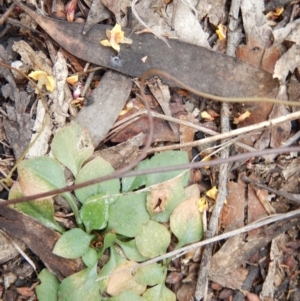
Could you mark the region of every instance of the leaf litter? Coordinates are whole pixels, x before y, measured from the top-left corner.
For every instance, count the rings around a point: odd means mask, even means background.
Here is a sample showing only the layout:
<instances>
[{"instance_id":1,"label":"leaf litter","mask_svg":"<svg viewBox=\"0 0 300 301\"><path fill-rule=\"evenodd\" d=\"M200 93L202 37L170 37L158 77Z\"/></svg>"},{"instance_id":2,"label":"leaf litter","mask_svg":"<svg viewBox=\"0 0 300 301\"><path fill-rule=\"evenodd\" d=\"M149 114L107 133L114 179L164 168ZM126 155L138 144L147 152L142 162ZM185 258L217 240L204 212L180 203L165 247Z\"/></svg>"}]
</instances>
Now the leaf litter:
<instances>
[{"instance_id":1,"label":"leaf litter","mask_svg":"<svg viewBox=\"0 0 300 301\"><path fill-rule=\"evenodd\" d=\"M34 201L13 207L41 221L41 227L23 215L15 215L16 228L9 228L4 220L0 221L1 228L24 241L49 269L45 269L38 275L42 282L35 291L39 299L44 298L43 291L53 287L59 300L102 300L107 292L112 300L189 300L193 296L196 285L197 268L200 256L159 263L136 270L136 263L165 253L170 250L201 240L204 220L198 208L198 198L216 184L215 170L203 169L197 186L189 186L188 179L189 173L137 177L122 180L122 188L117 180L76 190L75 194L82 206L77 213L78 205L71 194L63 194L70 206L59 208L55 200ZM112 171L134 155L145 138L131 144L137 134L147 131L146 119L138 118L117 134L109 134L127 100L132 101L133 107L119 121L143 109L139 103L140 96L128 76L140 76L148 67L162 67L168 59L167 55L150 51L143 53L135 52L138 40L146 44L153 38L142 33L140 39L133 33L126 30L126 36L132 35L133 44L121 46L119 55L110 51L101 49L100 41L108 29L95 36L90 25L106 19L103 24L114 25L114 19L123 26L129 21L129 3L117 1L103 2L107 9L101 8L101 17L94 18L97 0L85 5L91 8L88 20L84 27L71 24L69 33L81 41L76 52L73 44L69 48L63 26L60 34L41 18L40 25L59 44L88 63L95 63L105 68L117 70L126 75L103 70L95 74L86 102L75 119L82 127L74 123L65 127L71 121L71 93L65 79L78 68L71 61L67 62L63 51L57 51L55 61L50 62L45 51L34 39L13 42L22 60L32 71L47 72L40 85L50 104L51 121L43 131L44 137L36 144L39 149L28 155L34 159L21 162L18 168L19 177L10 191L10 199L16 186L19 194L28 194L66 185L62 166L72 171L68 181L78 183ZM284 256L288 243L298 242L297 221L292 220L289 224L249 233L248 237L241 235L227 241L218 247L212 258L209 276L208 294L218 300L243 293L249 298L273 299L288 295L289 290L296 296L297 273L289 262L298 261L295 252ZM293 204L241 180L241 175L245 174L278 190L299 193L299 181L298 170L294 168L297 157L283 155L269 158L272 168L259 161L251 160L230 172L229 193L220 218L220 232L232 230L270 214L293 210ZM297 16L293 15L290 22L283 25L281 32L273 27L283 20L290 7L297 7L298 3L288 4L272 17L273 23L267 20L263 1L241 1L241 12L246 38L239 46L238 57L273 74L280 84L280 98L288 98L285 87L289 74L298 68L298 53ZM136 13L151 29L168 38L172 49L176 52L172 38L210 49L219 24L226 24L228 12L224 1L201 1L200 6L194 1L174 1L170 4L141 1L136 4ZM3 123L10 148L3 149L3 158L8 155L19 158L30 140L33 131L40 131L41 126L31 127L35 118L41 123L44 117L40 100L33 106L34 88L24 82L20 82L5 70L1 89L3 101L0 114L7 113ZM237 61L236 68L228 68L238 74L237 67L249 72L240 72L241 84L233 77L222 74L223 84L218 84L216 72L208 68L202 82L206 90L216 94L231 95L255 94L259 91L269 92L268 83L275 87L276 81L271 80L268 74ZM179 136L177 125L156 119L156 143L181 143L189 152L174 152L156 155L141 162L137 169L188 162L194 151L185 147L183 143L193 141L194 131L186 134L181 127ZM238 128L274 117L290 114L289 108L280 105L246 104L247 109L233 104L233 113L227 112L232 122L236 116L250 116L244 120L238 118ZM156 81L167 101L163 106L151 82L147 85L154 97L148 96L157 109L172 118L183 119L187 117L193 123L201 125L196 113L192 116L188 115L183 106L174 105L174 90ZM264 147L277 147L285 143L297 130L287 122L268 131L239 140L257 147L259 139ZM65 229L54 220L54 211L66 214L75 214L77 225L82 228ZM263 263L254 281L248 281L252 264L258 264L264 256L260 250L264 247L273 260L271 264ZM175 57L168 69L171 73L184 75L182 79L193 85L194 70L183 69L177 73L173 65L183 63ZM92 39L104 56L95 60L88 52ZM207 59L210 66L221 68L222 63L231 61L224 56ZM54 92L41 86L52 73L55 78ZM52 231L47 244L43 225L64 233L60 238ZM218 113L220 109L215 103L206 100L207 111ZM59 254L62 265L49 261L53 249ZM209 127L220 128L220 117L216 113ZM165 285L167 274L175 273L179 280ZM215 206L212 200L208 200L208 209L204 211L208 219ZM36 226L20 231L17 220ZM46 258L37 248L43 243L48 246ZM94 148L101 144L100 156L91 159ZM12 284L5 287L4 297L16 288ZM34 239L33 228L43 239L39 244ZM0 213L4 217L15 213L7 209ZM81 256L86 268L74 263ZM50 148L52 158L33 158L49 153ZM28 298L27 291L18 289L18 294ZM11 61L4 49L2 61ZM199 99L192 95L188 95L198 107ZM108 280L97 281L99 277L111 274ZM291 41L295 44L287 48L282 41ZM65 253L57 248L66 241ZM138 23L135 18L131 30L136 31ZM82 233L73 235L73 241L67 237L74 231ZM85 81L86 75L82 72L79 79ZM104 256L110 257L108 261L100 263ZM161 66L152 60L160 58ZM7 272L9 267L1 266L2 271ZM185 49L197 49L188 44ZM260 115L267 105L267 113ZM12 49L6 48L12 58ZM140 61L147 54L146 62ZM198 47L204 56L206 51ZM18 91L19 86L24 88L23 92ZM69 262L61 257L72 258ZM284 269L281 264L292 267ZM126 62L131 57L131 66ZM179 101L186 101L184 95ZM69 127L69 133L62 132ZM43 203L48 209L41 209ZM187 66L192 68L190 59ZM260 89L252 88L261 84ZM284 283L280 278L287 277ZM135 92L135 101L131 99ZM32 49L43 49L38 52Z\"/></svg>"}]
</instances>

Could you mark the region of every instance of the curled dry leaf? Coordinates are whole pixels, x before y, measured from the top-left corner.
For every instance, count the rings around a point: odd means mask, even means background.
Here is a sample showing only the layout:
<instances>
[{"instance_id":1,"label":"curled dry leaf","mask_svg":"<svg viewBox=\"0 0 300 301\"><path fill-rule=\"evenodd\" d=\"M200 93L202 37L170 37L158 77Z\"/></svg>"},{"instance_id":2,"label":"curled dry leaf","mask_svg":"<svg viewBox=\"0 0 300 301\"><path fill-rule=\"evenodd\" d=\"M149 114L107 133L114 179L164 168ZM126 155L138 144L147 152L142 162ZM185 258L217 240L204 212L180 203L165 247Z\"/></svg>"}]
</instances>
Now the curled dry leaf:
<instances>
[{"instance_id":1,"label":"curled dry leaf","mask_svg":"<svg viewBox=\"0 0 300 301\"><path fill-rule=\"evenodd\" d=\"M293 46L289 48L287 52L283 54L280 58L276 63L274 71L273 77L278 79L280 82L284 82L290 71L291 72L292 72L299 66L300 62L300 56L299 54L300 46L296 44L293 45Z\"/></svg>"}]
</instances>

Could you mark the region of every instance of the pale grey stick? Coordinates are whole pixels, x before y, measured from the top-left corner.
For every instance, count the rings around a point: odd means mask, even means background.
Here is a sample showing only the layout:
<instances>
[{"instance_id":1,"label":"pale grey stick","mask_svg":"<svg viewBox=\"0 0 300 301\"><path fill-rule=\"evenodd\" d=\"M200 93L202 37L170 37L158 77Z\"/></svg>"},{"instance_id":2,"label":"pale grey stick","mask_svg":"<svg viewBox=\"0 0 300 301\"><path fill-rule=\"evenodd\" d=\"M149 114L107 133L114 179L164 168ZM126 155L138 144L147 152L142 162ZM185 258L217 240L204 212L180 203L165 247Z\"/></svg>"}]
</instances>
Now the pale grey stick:
<instances>
[{"instance_id":1,"label":"pale grey stick","mask_svg":"<svg viewBox=\"0 0 300 301\"><path fill-rule=\"evenodd\" d=\"M210 238L216 235L218 228L219 219L224 202L228 193L227 187L228 179L228 172L230 167L229 163L227 163L220 165L218 181L219 181L218 194L212 214L209 221L208 230L205 237ZM208 278L213 249L213 244L210 244L205 247L200 264L199 272L194 296L197 301L202 299L206 300L207 296L208 286ZM229 112L229 107L228 103L223 102L221 108L221 115L220 119L221 123L221 132L226 133L231 131L230 124L227 112ZM228 35L235 33L229 29L235 29L236 21L235 17L235 13L238 9L240 5L240 0L233 0L231 3ZM235 57L235 47L234 46L230 47L227 47L226 53L227 55ZM224 148L221 153L221 158L226 158L229 156L229 152L230 148ZM229 41L234 40L233 38L231 39L227 39L229 45ZM237 45L237 42L232 45Z\"/></svg>"},{"instance_id":2,"label":"pale grey stick","mask_svg":"<svg viewBox=\"0 0 300 301\"><path fill-rule=\"evenodd\" d=\"M211 142L220 140L244 134L254 130L262 129L266 127L273 126L282 122L293 120L300 118L300 111L297 111L284 116L282 116L269 120L261 122L257 124L252 125L237 129L226 133L222 133L214 136L191 142L185 144L184 147L194 147L205 144L211 143ZM172 145L168 146L150 148L147 153L151 153L164 151L172 149L172 150L181 148L183 146L179 145Z\"/></svg>"},{"instance_id":3,"label":"pale grey stick","mask_svg":"<svg viewBox=\"0 0 300 301\"><path fill-rule=\"evenodd\" d=\"M293 218L300 214L300 209L296 209L298 210L291 211L287 213L268 216L248 225L232 231L221 234L205 240L184 247L177 250L172 251L160 256L154 258L132 267L133 268L137 268L152 264L161 261L174 257L173 259L180 257L189 252L206 245L238 235L245 233L250 231L270 224L276 222L284 220ZM109 277L115 273L110 274L97 279L99 281ZM128 269L124 269L117 272L120 273L125 271Z\"/></svg>"}]
</instances>

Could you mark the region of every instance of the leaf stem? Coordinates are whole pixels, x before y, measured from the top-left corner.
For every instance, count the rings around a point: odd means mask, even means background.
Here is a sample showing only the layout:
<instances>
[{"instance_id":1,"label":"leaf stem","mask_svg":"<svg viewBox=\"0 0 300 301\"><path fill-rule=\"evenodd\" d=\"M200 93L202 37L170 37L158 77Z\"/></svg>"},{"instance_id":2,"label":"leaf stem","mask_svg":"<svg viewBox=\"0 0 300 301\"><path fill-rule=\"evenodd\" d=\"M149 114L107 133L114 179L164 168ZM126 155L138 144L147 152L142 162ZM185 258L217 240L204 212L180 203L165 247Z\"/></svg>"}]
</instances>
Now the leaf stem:
<instances>
[{"instance_id":1,"label":"leaf stem","mask_svg":"<svg viewBox=\"0 0 300 301\"><path fill-rule=\"evenodd\" d=\"M81 220L78 208L72 196L69 192L66 192L61 195L67 200L67 201L71 208L74 213L76 222L78 227L82 229L83 227L82 220Z\"/></svg>"}]
</instances>

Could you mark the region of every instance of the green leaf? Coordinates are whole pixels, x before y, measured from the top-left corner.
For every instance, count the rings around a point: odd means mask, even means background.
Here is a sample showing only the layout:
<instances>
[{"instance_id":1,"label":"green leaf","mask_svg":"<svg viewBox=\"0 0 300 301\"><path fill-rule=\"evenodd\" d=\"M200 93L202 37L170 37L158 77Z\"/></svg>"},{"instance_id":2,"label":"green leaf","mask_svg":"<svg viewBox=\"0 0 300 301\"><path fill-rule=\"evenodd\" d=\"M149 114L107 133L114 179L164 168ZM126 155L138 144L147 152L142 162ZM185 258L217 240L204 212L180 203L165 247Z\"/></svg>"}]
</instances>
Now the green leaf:
<instances>
[{"instance_id":1,"label":"green leaf","mask_svg":"<svg viewBox=\"0 0 300 301\"><path fill-rule=\"evenodd\" d=\"M155 155L150 159L149 166L152 168L160 167L173 166L189 163L188 157L188 153L185 151L167 151ZM189 171L184 173L181 169L180 171L175 171L163 173L155 174L151 174L147 175L146 186L150 186L156 184L169 180L183 173L183 176L181 176L183 186L187 186L189 179Z\"/></svg>"},{"instance_id":2,"label":"green leaf","mask_svg":"<svg viewBox=\"0 0 300 301\"><path fill-rule=\"evenodd\" d=\"M28 215L34 218L39 221L46 226L61 233L65 231L63 227L58 224L54 218L54 212L53 199L45 199L45 200L25 202L11 205L11 207ZM24 195L21 190L19 183L15 182L11 188L9 194L9 199L23 197Z\"/></svg>"},{"instance_id":3,"label":"green leaf","mask_svg":"<svg viewBox=\"0 0 300 301\"><path fill-rule=\"evenodd\" d=\"M87 200L83 205L80 210L80 216L82 220L82 221L86 228L86 232L89 233L93 230L99 230L105 228L107 224L108 218L108 213L109 205L107 199L108 198L103 198L103 195L94 195L87 199Z\"/></svg>"},{"instance_id":4,"label":"green leaf","mask_svg":"<svg viewBox=\"0 0 300 301\"><path fill-rule=\"evenodd\" d=\"M115 297L112 297L107 300L110 301L147 301L142 297L140 296L136 293L132 291L126 291Z\"/></svg>"},{"instance_id":5,"label":"green leaf","mask_svg":"<svg viewBox=\"0 0 300 301\"><path fill-rule=\"evenodd\" d=\"M110 247L110 256L109 260L103 267L100 272L98 276L98 278L105 277L104 279L100 280L99 282L101 287L101 291L104 292L106 290L109 277L106 277L106 276L110 275L115 268L119 265L126 261L126 260L119 255L114 247Z\"/></svg>"},{"instance_id":6,"label":"green leaf","mask_svg":"<svg viewBox=\"0 0 300 301\"><path fill-rule=\"evenodd\" d=\"M42 282L36 288L36 292L38 300L41 301L57 301L58 299L58 294L59 282L55 275L51 273L48 269L43 269L39 274L38 279Z\"/></svg>"},{"instance_id":7,"label":"green leaf","mask_svg":"<svg viewBox=\"0 0 300 301\"><path fill-rule=\"evenodd\" d=\"M89 248L87 252L82 256L82 259L84 263L87 267L91 267L95 265L98 261L98 258L96 250L95 250L91 248Z\"/></svg>"},{"instance_id":8,"label":"green leaf","mask_svg":"<svg viewBox=\"0 0 300 301\"><path fill-rule=\"evenodd\" d=\"M161 301L176 301L176 297L175 294L166 287L165 284L160 284L148 289L142 296L144 298L148 301L158 300Z\"/></svg>"},{"instance_id":9,"label":"green leaf","mask_svg":"<svg viewBox=\"0 0 300 301\"><path fill-rule=\"evenodd\" d=\"M94 235L89 235L87 234L82 230L78 228L74 228L66 232L60 237L55 246L53 250L53 253L57 255L65 258L72 259L78 258L85 254L89 249L89 245L92 240L94 237Z\"/></svg>"},{"instance_id":10,"label":"green leaf","mask_svg":"<svg viewBox=\"0 0 300 301\"><path fill-rule=\"evenodd\" d=\"M146 185L146 180L147 176L145 175L140 175L142 176L126 177L122 178L122 191L125 192L132 191L142 186ZM141 170L149 168L149 161L150 160L146 159L142 161L141 161L137 167L136 170Z\"/></svg>"},{"instance_id":11,"label":"green leaf","mask_svg":"<svg viewBox=\"0 0 300 301\"><path fill-rule=\"evenodd\" d=\"M16 204L15 203L14 208L36 219L49 228L50 228L61 233L62 233L66 230L63 227L58 224L54 218L54 212L53 199L44 199L46 200L36 201L32 201Z\"/></svg>"},{"instance_id":12,"label":"green leaf","mask_svg":"<svg viewBox=\"0 0 300 301\"><path fill-rule=\"evenodd\" d=\"M110 247L112 246L116 239L116 234L112 233L109 233L105 234L103 245L98 253L98 259L101 259L105 250Z\"/></svg>"},{"instance_id":13,"label":"green leaf","mask_svg":"<svg viewBox=\"0 0 300 301\"><path fill-rule=\"evenodd\" d=\"M116 242L123 250L127 258L133 261L140 262L147 260L148 258L141 255L137 248L135 239L125 242L123 242L119 240L116 240Z\"/></svg>"},{"instance_id":14,"label":"green leaf","mask_svg":"<svg viewBox=\"0 0 300 301\"><path fill-rule=\"evenodd\" d=\"M136 238L136 244L139 251L143 256L147 257L152 258L156 257L165 253L170 243L171 237L170 239L170 234L166 228L162 225L156 222L150 220L149 222L142 227L142 231Z\"/></svg>"},{"instance_id":15,"label":"green leaf","mask_svg":"<svg viewBox=\"0 0 300 301\"><path fill-rule=\"evenodd\" d=\"M53 154L55 158L65 166L76 176L82 165L84 161L88 159L93 153L94 149L92 141L88 131L73 121L72 120L71 124L60 129L56 133L51 144L51 149Z\"/></svg>"},{"instance_id":16,"label":"green leaf","mask_svg":"<svg viewBox=\"0 0 300 301\"><path fill-rule=\"evenodd\" d=\"M188 244L195 242L200 241L203 236L203 231L202 220L201 215L198 209L199 189L198 190L198 195L197 193L193 196L183 202L177 207L174 210L170 218L170 226L172 231L178 239L178 244L175 248L179 248Z\"/></svg>"},{"instance_id":17,"label":"green leaf","mask_svg":"<svg viewBox=\"0 0 300 301\"><path fill-rule=\"evenodd\" d=\"M96 282L97 278L97 265L95 264L92 268L88 268L64 279L60 285L58 294L60 301L101 301L101 296L99 290L100 290L100 286L99 282Z\"/></svg>"},{"instance_id":18,"label":"green leaf","mask_svg":"<svg viewBox=\"0 0 300 301\"><path fill-rule=\"evenodd\" d=\"M59 162L52 158L46 157L37 157L37 158L21 161L18 167L19 180L22 191L25 195L31 195L50 191L59 188L65 187L66 183L63 169Z\"/></svg>"},{"instance_id":19,"label":"green leaf","mask_svg":"<svg viewBox=\"0 0 300 301\"><path fill-rule=\"evenodd\" d=\"M109 209L109 214L108 229L112 229L116 231L116 233L129 237L135 237L141 231L141 226L147 222L150 218L145 205L146 193L133 193L131 194L123 195L118 198L114 203L110 204Z\"/></svg>"},{"instance_id":20,"label":"green leaf","mask_svg":"<svg viewBox=\"0 0 300 301\"><path fill-rule=\"evenodd\" d=\"M100 157L96 157L96 158L84 165L82 169L78 173L76 179L75 184L77 184L90 180L110 174L115 171L114 170L111 165L106 161ZM105 195L109 195L118 194L120 189L120 183L118 179L115 179L99 183L75 190L75 194L81 203L85 203L90 196L102 194ZM111 197L108 199L109 203L113 202L115 198Z\"/></svg>"},{"instance_id":21,"label":"green leaf","mask_svg":"<svg viewBox=\"0 0 300 301\"><path fill-rule=\"evenodd\" d=\"M170 216L173 211L180 203L184 201L185 197L184 190L180 178L173 178L173 179L151 186L150 191L147 196L147 209L150 215L152 220L159 222L167 222Z\"/></svg>"},{"instance_id":22,"label":"green leaf","mask_svg":"<svg viewBox=\"0 0 300 301\"><path fill-rule=\"evenodd\" d=\"M135 278L139 283L144 284L148 286L153 286L160 283L163 283L165 279L165 268L160 265L156 263L155 263L148 265L138 268L136 273Z\"/></svg>"},{"instance_id":23,"label":"green leaf","mask_svg":"<svg viewBox=\"0 0 300 301\"><path fill-rule=\"evenodd\" d=\"M56 189L65 187L66 183L63 169L59 162L52 158L46 157L37 157L37 158L21 161L18 167L19 181L21 188L22 192L26 195L31 195L50 191ZM61 194L66 198L74 213L77 222L80 226L81 222L79 215L78 209L70 193L66 192Z\"/></svg>"}]
</instances>

